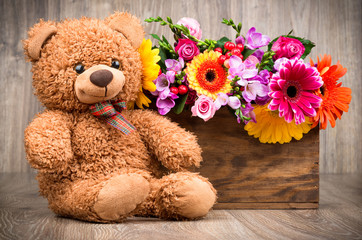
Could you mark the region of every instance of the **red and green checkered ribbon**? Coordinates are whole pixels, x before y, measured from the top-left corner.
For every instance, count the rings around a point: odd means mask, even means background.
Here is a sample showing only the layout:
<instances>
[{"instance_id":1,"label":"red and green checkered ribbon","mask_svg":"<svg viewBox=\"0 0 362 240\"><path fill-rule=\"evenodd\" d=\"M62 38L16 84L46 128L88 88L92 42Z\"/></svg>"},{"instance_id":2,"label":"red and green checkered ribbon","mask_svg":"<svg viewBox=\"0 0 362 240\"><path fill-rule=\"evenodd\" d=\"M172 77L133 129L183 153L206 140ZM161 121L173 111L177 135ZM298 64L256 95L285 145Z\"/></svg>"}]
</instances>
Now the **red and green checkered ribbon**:
<instances>
[{"instance_id":1,"label":"red and green checkered ribbon","mask_svg":"<svg viewBox=\"0 0 362 240\"><path fill-rule=\"evenodd\" d=\"M98 103L95 104L90 106L90 110L93 115L99 118L103 118L107 123L126 134L127 135L136 129L131 123L126 120L120 112L124 109L126 109L126 102L124 101L116 101L108 102L110 101L107 101Z\"/></svg>"}]
</instances>

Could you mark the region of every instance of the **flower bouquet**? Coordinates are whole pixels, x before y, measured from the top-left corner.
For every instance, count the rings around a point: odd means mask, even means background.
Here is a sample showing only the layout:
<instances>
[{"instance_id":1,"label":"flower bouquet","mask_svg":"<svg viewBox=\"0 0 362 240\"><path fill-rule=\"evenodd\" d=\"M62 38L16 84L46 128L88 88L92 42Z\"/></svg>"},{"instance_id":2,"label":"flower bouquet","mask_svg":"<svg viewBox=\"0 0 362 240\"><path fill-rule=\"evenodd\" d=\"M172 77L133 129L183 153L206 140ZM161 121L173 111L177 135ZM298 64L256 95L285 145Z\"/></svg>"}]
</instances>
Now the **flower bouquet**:
<instances>
[{"instance_id":1,"label":"flower bouquet","mask_svg":"<svg viewBox=\"0 0 362 240\"><path fill-rule=\"evenodd\" d=\"M174 35L175 42L171 43L163 36L151 34L158 42L158 46L152 48L150 39L144 42L139 50L144 64L143 90L141 89L136 103L139 108L147 107L153 102L162 116L173 110L177 115L183 111L191 110L192 116L199 117L206 121L210 120L220 108L227 107L232 112L238 123L245 123L244 129L262 143L289 143L293 138L299 140L313 128L319 125L320 129L326 129L328 120L333 128L336 119L341 117L343 113L348 111L351 95L351 89L341 86L339 79L348 71L338 61L336 65L331 65L331 56L325 55L315 63L312 59L308 62L304 60L315 45L309 40L295 36L290 32L286 35L279 36L273 39L259 32L253 27L248 30L245 36L241 34L242 24L235 24L233 20L223 19L222 23L232 27L236 32L235 41L223 36L218 41L209 39L201 40L202 34L199 23L195 19L189 18L182 18L175 25L170 18L164 19L159 17L145 19L149 23L156 22L164 26L168 26Z\"/></svg>"}]
</instances>

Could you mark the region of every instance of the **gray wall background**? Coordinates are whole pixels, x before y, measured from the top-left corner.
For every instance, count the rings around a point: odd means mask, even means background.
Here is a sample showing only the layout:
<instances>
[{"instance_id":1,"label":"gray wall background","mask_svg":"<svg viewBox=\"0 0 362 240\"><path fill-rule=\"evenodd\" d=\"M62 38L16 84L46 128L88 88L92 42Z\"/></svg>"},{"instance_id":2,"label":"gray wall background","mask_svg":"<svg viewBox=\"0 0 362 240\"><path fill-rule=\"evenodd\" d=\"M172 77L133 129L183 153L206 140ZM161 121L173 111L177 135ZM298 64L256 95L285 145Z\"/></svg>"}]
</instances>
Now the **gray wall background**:
<instances>
[{"instance_id":1,"label":"gray wall background","mask_svg":"<svg viewBox=\"0 0 362 240\"><path fill-rule=\"evenodd\" d=\"M320 133L320 172L325 173L362 172L362 132L360 115L362 111L361 87L362 83L361 76L361 44L362 0L266 0L251 0L245 1L229 0L203 0L195 1L179 0L175 1L165 0L120 0L110 1L96 0L92 1L50 0L0 0L0 6L0 118L0 172L27 172L31 170L26 161L23 144L23 131L36 113L42 111L42 107L32 93L30 63L25 62L23 55L21 40L26 38L27 29L35 24L41 18L59 21L66 18L77 18L84 16L102 18L116 10L125 10L143 19L153 16L171 17L175 21L184 16L192 17L198 20L202 27L204 37L216 39L224 35L234 37L234 31L221 23L222 18L233 18L235 22L242 22L244 35L250 27L255 26L258 31L273 37L287 33L293 28L295 35L310 39L318 46L312 50L311 56L314 60L319 54L330 53L334 64L338 59L349 70L343 79L343 85L352 88L353 94L349 112L337 121L337 125L334 129L330 127ZM145 29L148 34L152 33L163 34L171 40L170 31L155 24L145 24Z\"/></svg>"}]
</instances>

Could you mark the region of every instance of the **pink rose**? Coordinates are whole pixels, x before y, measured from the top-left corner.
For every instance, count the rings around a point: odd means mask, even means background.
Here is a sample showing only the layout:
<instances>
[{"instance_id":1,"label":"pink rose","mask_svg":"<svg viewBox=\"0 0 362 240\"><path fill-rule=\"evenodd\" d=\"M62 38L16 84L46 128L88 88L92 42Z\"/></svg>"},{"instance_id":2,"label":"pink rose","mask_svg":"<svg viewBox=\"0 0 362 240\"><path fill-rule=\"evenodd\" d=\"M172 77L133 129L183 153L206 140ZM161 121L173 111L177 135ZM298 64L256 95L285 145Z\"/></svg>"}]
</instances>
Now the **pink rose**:
<instances>
[{"instance_id":1,"label":"pink rose","mask_svg":"<svg viewBox=\"0 0 362 240\"><path fill-rule=\"evenodd\" d=\"M195 105L191 108L192 114L192 116L197 116L201 118L205 121L207 121L213 117L216 111L216 107L212 99L211 98L204 95L202 95L195 101Z\"/></svg>"},{"instance_id":2,"label":"pink rose","mask_svg":"<svg viewBox=\"0 0 362 240\"><path fill-rule=\"evenodd\" d=\"M200 24L195 19L191 18L183 17L177 23L178 25L182 25L188 28L190 32L190 34L198 39L201 39L202 35L202 31L200 27Z\"/></svg>"},{"instance_id":3,"label":"pink rose","mask_svg":"<svg viewBox=\"0 0 362 240\"><path fill-rule=\"evenodd\" d=\"M289 59L297 58L298 59L302 56L305 50L305 48L302 43L298 40L293 38L289 38L281 36L273 45L271 49L272 50L276 53L273 57L274 59L275 60L280 58L285 57Z\"/></svg>"},{"instance_id":4,"label":"pink rose","mask_svg":"<svg viewBox=\"0 0 362 240\"><path fill-rule=\"evenodd\" d=\"M194 57L195 56L199 54L200 52L195 42L189 39L179 39L178 42L177 46L175 47L175 51L180 55L178 56L182 58L186 61L192 60Z\"/></svg>"}]
</instances>

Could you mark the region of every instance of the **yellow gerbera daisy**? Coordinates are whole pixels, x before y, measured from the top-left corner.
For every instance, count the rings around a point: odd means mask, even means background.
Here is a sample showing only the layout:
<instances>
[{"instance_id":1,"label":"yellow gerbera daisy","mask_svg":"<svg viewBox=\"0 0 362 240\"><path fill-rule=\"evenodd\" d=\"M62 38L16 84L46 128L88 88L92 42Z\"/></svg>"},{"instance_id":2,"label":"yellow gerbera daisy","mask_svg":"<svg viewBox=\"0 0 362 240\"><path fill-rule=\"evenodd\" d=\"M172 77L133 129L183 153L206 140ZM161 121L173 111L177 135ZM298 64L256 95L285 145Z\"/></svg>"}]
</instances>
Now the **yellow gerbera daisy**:
<instances>
[{"instance_id":1,"label":"yellow gerbera daisy","mask_svg":"<svg viewBox=\"0 0 362 240\"><path fill-rule=\"evenodd\" d=\"M299 141L303 136L303 132L305 134L309 132L311 128L311 124L309 122L307 118L305 122L298 125L295 124L294 120L290 123L286 122L283 118L279 117L278 111L271 111L267 108L267 104L263 106L256 106L254 110L256 117L256 123L250 121L244 128L248 133L249 135L259 139L260 143L274 143L278 142L281 144L290 142L294 138Z\"/></svg>"},{"instance_id":2,"label":"yellow gerbera daisy","mask_svg":"<svg viewBox=\"0 0 362 240\"><path fill-rule=\"evenodd\" d=\"M187 65L185 72L187 75L187 79L189 83L189 87L194 90L200 95L205 95L211 97L214 101L217 97L217 93L228 93L231 89L230 81L227 77L227 72L223 66L218 63L218 59L221 54L218 52L210 51L206 51L198 55L189 63Z\"/></svg>"},{"instance_id":3,"label":"yellow gerbera daisy","mask_svg":"<svg viewBox=\"0 0 362 240\"><path fill-rule=\"evenodd\" d=\"M147 98L147 96L143 93L143 89L147 90L151 92L156 91L156 86L153 82L158 76L159 71L161 67L156 63L161 59L159 53L159 49L152 49L152 43L150 39L143 39L142 43L138 50L140 54L143 66L142 79L142 84L140 88L136 102L135 102L138 107L143 109L143 105L149 108L149 103L151 103L151 100ZM129 110L134 108L134 102L128 105Z\"/></svg>"}]
</instances>

